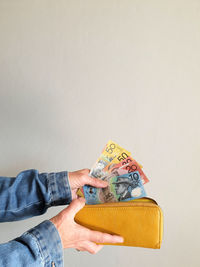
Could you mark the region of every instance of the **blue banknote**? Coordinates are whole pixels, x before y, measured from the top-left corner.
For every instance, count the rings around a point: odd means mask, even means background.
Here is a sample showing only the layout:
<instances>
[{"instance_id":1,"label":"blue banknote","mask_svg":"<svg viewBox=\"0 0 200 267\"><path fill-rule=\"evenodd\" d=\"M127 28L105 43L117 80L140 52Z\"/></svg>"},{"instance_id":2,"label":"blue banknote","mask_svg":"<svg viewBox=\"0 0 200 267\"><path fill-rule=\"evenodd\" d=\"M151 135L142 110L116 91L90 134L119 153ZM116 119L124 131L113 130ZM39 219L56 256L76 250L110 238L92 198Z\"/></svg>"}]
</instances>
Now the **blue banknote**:
<instances>
[{"instance_id":1,"label":"blue banknote","mask_svg":"<svg viewBox=\"0 0 200 267\"><path fill-rule=\"evenodd\" d=\"M86 200L86 204L97 204L109 202L112 202L127 201L139 198L145 197L146 195L140 175L141 174L137 171L129 173L123 175L117 176L114 174L107 174L109 175L103 177L102 180L106 180L109 184L108 187L104 188L97 188L90 186L86 185L83 187L84 195Z\"/></svg>"}]
</instances>

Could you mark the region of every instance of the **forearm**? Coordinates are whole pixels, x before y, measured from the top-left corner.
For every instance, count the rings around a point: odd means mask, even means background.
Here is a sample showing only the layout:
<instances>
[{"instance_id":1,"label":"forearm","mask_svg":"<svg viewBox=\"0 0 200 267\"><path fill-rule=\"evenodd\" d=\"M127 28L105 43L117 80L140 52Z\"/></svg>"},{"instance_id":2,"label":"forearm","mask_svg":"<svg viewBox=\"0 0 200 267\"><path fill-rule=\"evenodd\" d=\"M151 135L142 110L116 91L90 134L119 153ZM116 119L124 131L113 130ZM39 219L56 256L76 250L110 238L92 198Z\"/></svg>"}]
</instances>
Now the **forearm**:
<instances>
[{"instance_id":1,"label":"forearm","mask_svg":"<svg viewBox=\"0 0 200 267\"><path fill-rule=\"evenodd\" d=\"M25 219L34 216L40 215L46 212L46 211L50 206L65 205L71 203L71 192L69 183L68 178L68 171L45 173L39 173L38 170L31 169L20 172L16 177L0 177L0 222L13 221Z\"/></svg>"},{"instance_id":2,"label":"forearm","mask_svg":"<svg viewBox=\"0 0 200 267\"><path fill-rule=\"evenodd\" d=\"M50 220L46 220L35 227L26 232L19 237L7 243L0 244L0 266L9 267L22 267L26 266L43 267L52 267L54 266L59 267L63 267L63 250L61 240L58 232L56 228Z\"/></svg>"}]
</instances>

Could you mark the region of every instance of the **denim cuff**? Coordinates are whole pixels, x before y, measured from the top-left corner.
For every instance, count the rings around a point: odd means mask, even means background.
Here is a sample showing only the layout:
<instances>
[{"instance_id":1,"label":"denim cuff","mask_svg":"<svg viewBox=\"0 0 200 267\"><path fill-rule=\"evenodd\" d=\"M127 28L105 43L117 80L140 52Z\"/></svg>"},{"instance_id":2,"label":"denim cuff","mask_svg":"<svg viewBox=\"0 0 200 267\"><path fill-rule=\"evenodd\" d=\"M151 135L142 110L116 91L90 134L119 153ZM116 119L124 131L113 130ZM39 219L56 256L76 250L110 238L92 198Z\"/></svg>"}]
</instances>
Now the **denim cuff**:
<instances>
[{"instance_id":1,"label":"denim cuff","mask_svg":"<svg viewBox=\"0 0 200 267\"><path fill-rule=\"evenodd\" d=\"M54 172L48 173L47 178L50 195L50 201L49 205L52 206L63 205L68 204L72 201L72 197L71 190L68 177L68 172L66 171L63 171L59 172Z\"/></svg>"},{"instance_id":2,"label":"denim cuff","mask_svg":"<svg viewBox=\"0 0 200 267\"><path fill-rule=\"evenodd\" d=\"M37 242L41 257L44 267L62 267L64 266L64 262L63 249L61 239L58 231L54 224L49 220L46 220L29 230L27 232L35 237Z\"/></svg>"}]
</instances>

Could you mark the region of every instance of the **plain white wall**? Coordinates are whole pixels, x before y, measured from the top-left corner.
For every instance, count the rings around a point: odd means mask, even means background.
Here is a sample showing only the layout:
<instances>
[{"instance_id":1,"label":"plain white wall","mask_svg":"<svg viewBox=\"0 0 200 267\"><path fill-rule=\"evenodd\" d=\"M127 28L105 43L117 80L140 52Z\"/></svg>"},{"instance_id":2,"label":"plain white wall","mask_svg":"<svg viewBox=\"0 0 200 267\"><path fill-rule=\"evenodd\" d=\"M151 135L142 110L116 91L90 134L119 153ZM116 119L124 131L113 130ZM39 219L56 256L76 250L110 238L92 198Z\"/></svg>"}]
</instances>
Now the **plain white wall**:
<instances>
[{"instance_id":1,"label":"plain white wall","mask_svg":"<svg viewBox=\"0 0 200 267\"><path fill-rule=\"evenodd\" d=\"M47 172L91 168L107 141L112 139L131 151L136 160L142 164L151 182L145 186L148 196L155 198L164 211L164 235L162 247L158 250L128 247L106 246L97 254L79 253L73 249L65 250L65 266L106 266L179 267L200 267L199 253L200 223L199 206L200 166L199 162L200 142L199 138L200 132L200 0L171 0L165 1L155 0L113 1L78 0L67 1L37 0L33 1L23 0L0 0L0 176L16 176L20 171L32 168L37 169L41 172ZM11 240L45 219L50 218L65 207L61 206L49 209L45 215L18 222L0 224L0 243Z\"/></svg>"}]
</instances>

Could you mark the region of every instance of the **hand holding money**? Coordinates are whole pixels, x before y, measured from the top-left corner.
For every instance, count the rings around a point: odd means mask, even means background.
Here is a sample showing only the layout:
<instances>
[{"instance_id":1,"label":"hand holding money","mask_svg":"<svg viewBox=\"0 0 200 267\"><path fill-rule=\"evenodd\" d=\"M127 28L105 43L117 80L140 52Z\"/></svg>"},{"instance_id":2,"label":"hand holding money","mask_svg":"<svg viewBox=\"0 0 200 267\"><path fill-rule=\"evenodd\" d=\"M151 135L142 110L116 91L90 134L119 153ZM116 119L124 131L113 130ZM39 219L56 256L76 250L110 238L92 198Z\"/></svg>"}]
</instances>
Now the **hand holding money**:
<instances>
[{"instance_id":1,"label":"hand holding money","mask_svg":"<svg viewBox=\"0 0 200 267\"><path fill-rule=\"evenodd\" d=\"M78 196L77 197L77 192L79 188L85 185L91 185L91 186L99 188L100 187L106 187L108 186L108 182L106 181L100 180L96 178L92 178L89 174L90 170L88 169L83 169L76 171L72 172L68 172L68 178L70 186L72 196L72 200L76 199Z\"/></svg>"},{"instance_id":2,"label":"hand holding money","mask_svg":"<svg viewBox=\"0 0 200 267\"><path fill-rule=\"evenodd\" d=\"M149 181L148 179L142 170L142 165L136 162L136 160L131 157L131 153L118 145L114 142L110 140L105 147L102 152L100 156L95 163L92 168L89 174L93 179L97 178L102 181L108 181L108 186L104 188L96 188L93 186L88 185L84 185L81 191L84 196L85 196L87 204L98 204L108 202L128 201L146 196L146 193L143 185Z\"/></svg>"}]
</instances>

